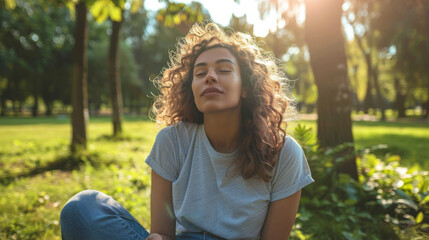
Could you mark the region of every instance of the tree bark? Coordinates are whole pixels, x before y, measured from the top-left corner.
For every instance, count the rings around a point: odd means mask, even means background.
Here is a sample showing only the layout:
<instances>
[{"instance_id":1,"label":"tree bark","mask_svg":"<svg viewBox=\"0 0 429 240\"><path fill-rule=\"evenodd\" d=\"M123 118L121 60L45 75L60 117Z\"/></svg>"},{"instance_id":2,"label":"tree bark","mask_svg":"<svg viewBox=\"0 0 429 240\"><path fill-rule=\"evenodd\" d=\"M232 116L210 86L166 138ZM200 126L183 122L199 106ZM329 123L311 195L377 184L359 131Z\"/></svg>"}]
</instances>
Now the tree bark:
<instances>
[{"instance_id":1,"label":"tree bark","mask_svg":"<svg viewBox=\"0 0 429 240\"><path fill-rule=\"evenodd\" d=\"M343 0L328 0L322 1L306 0L306 16L305 37L310 53L310 61L318 91L317 109L318 113L318 118L317 122L318 130L318 139L321 147L331 147L348 142L353 144L352 125L351 118L352 98L349 80L347 74L347 63L341 24L342 8ZM357 169L354 155L346 159L339 167L339 172L346 173L357 180ZM341 154L348 155L353 152L353 147L351 147Z\"/></svg>"},{"instance_id":2,"label":"tree bark","mask_svg":"<svg viewBox=\"0 0 429 240\"><path fill-rule=\"evenodd\" d=\"M376 91L377 101L377 106L380 110L382 115L381 118L382 122L386 120L384 103L384 99L383 99L379 85L379 79L378 64L373 68L372 72L373 76L374 86Z\"/></svg>"},{"instance_id":3,"label":"tree bark","mask_svg":"<svg viewBox=\"0 0 429 240\"><path fill-rule=\"evenodd\" d=\"M427 100L423 103L422 110L422 118L424 119L428 119L429 117L429 87L428 85L426 89L427 93ZM429 79L426 80L429 82ZM428 76L429 78L429 75Z\"/></svg>"},{"instance_id":4,"label":"tree bark","mask_svg":"<svg viewBox=\"0 0 429 240\"><path fill-rule=\"evenodd\" d=\"M72 136L71 151L74 153L84 149L86 149L87 142L86 127L88 120L87 93L87 60L86 56L87 48L87 37L88 33L87 28L87 9L85 3L81 1L76 4L76 25L74 39L75 39L74 52L73 74L72 91Z\"/></svg>"},{"instance_id":5,"label":"tree bark","mask_svg":"<svg viewBox=\"0 0 429 240\"><path fill-rule=\"evenodd\" d=\"M401 87L400 81L398 77L394 77L395 86L396 96L394 106L398 113L398 118L405 118L406 116L405 109L406 91L404 87L402 85Z\"/></svg>"},{"instance_id":6,"label":"tree bark","mask_svg":"<svg viewBox=\"0 0 429 240\"><path fill-rule=\"evenodd\" d=\"M366 114L368 114L370 108L375 108L375 104L374 103L372 94L373 82L372 80L374 76L373 71L371 55L371 53L366 52L366 51L363 45L361 37L360 37L356 34L354 34L357 44L363 55L367 66L367 83L366 92L363 105L365 115Z\"/></svg>"},{"instance_id":7,"label":"tree bark","mask_svg":"<svg viewBox=\"0 0 429 240\"><path fill-rule=\"evenodd\" d=\"M45 114L45 116L52 116L53 112L53 100L49 99L43 99L45 104L46 109Z\"/></svg>"},{"instance_id":8,"label":"tree bark","mask_svg":"<svg viewBox=\"0 0 429 240\"><path fill-rule=\"evenodd\" d=\"M38 115L39 104L38 93L37 89L34 89L34 95L33 93L34 101L32 108L32 117L37 117Z\"/></svg>"},{"instance_id":9,"label":"tree bark","mask_svg":"<svg viewBox=\"0 0 429 240\"><path fill-rule=\"evenodd\" d=\"M122 21L118 22L112 20L112 32L110 37L109 58L109 70L110 88L112 107L113 136L119 136L122 132L122 115L123 111L122 100L121 86L120 77L120 63L118 54L119 50L119 38Z\"/></svg>"},{"instance_id":10,"label":"tree bark","mask_svg":"<svg viewBox=\"0 0 429 240\"><path fill-rule=\"evenodd\" d=\"M0 116L5 116L6 114L6 97L4 96L5 92L4 90L1 96L1 102L0 106L1 106Z\"/></svg>"}]
</instances>

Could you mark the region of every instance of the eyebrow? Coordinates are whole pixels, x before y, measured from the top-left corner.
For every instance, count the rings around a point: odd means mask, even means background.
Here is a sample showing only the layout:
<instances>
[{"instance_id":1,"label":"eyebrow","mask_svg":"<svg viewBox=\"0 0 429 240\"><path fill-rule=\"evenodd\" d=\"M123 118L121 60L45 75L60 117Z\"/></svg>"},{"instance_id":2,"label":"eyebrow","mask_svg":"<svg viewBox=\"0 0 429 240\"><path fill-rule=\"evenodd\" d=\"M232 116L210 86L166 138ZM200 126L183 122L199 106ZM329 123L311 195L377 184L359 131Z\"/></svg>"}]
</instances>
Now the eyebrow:
<instances>
[{"instance_id":1,"label":"eyebrow","mask_svg":"<svg viewBox=\"0 0 429 240\"><path fill-rule=\"evenodd\" d=\"M235 66L234 62L232 60L228 59L220 59L216 61L216 64L223 63L225 63L223 62L229 63ZM195 68L199 66L207 66L207 63L203 62L197 64L193 67Z\"/></svg>"}]
</instances>

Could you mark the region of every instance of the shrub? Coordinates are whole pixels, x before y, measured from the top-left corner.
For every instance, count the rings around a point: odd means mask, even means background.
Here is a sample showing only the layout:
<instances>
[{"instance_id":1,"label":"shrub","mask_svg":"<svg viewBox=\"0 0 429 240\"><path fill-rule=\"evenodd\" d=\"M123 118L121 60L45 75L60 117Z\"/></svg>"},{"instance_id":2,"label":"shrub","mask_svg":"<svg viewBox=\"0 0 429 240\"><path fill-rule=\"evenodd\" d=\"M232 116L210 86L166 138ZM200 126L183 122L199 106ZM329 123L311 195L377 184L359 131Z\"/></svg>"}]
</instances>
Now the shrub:
<instances>
[{"instance_id":1,"label":"shrub","mask_svg":"<svg viewBox=\"0 0 429 240\"><path fill-rule=\"evenodd\" d=\"M299 124L295 129L294 136L304 149L316 182L303 189L300 208L292 234L292 238L300 239L421 239L429 237L427 233L429 210L428 204L429 200L429 172L420 171L416 168L410 169L399 166L400 156L386 154L384 158L378 158L370 152L386 147L382 145L376 146L370 149L363 149L355 151L359 174L359 181L352 179L349 175L338 173L337 169L338 165L345 157L337 154L351 145L345 144L329 149L320 149L316 143L312 143L312 129Z\"/></svg>"}]
</instances>

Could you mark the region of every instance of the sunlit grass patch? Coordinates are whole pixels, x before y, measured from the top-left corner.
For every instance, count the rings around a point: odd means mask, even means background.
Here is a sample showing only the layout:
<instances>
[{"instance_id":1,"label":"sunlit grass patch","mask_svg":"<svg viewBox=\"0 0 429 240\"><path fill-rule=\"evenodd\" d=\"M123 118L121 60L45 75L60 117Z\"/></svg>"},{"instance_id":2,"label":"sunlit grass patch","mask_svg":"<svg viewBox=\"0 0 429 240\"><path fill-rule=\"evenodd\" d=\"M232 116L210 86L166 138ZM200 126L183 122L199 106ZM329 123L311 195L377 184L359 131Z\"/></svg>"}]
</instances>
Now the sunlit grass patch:
<instances>
[{"instance_id":1,"label":"sunlit grass patch","mask_svg":"<svg viewBox=\"0 0 429 240\"><path fill-rule=\"evenodd\" d=\"M95 189L110 195L132 213L144 226L149 227L149 193L150 177L149 170L144 161L150 150L157 132L153 122L138 120L132 120L124 123L124 134L119 140L111 137L111 124L109 118L93 118L88 128L88 149L77 156L70 155L69 146L71 129L68 121L62 119L59 124L56 119L49 118L43 119L36 119L34 125L31 118L17 118L16 122L12 118L0 119L0 149L0 181L0 239L60 239L59 214L66 201L79 192L86 189Z\"/></svg>"},{"instance_id":2,"label":"sunlit grass patch","mask_svg":"<svg viewBox=\"0 0 429 240\"><path fill-rule=\"evenodd\" d=\"M424 123L396 122L383 122L361 121L353 121L353 133L356 149L367 148L376 145L385 144L386 148L378 150L374 153L383 156L387 153L394 155L399 155L401 164L407 167L412 167L417 166L423 169L429 169L429 151L427 150L429 145L429 125ZM302 123L312 128L314 133L314 142L316 137L317 126L316 121L302 120Z\"/></svg>"}]
</instances>

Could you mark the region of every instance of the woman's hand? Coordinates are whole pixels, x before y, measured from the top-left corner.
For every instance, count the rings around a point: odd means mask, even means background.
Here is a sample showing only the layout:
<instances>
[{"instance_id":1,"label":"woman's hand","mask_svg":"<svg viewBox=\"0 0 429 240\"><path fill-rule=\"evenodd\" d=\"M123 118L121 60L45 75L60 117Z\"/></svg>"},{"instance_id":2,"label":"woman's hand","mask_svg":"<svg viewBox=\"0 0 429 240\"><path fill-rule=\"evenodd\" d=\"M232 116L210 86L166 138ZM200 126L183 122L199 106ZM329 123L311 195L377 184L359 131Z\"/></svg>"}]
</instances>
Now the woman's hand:
<instances>
[{"instance_id":1,"label":"woman's hand","mask_svg":"<svg viewBox=\"0 0 429 240\"><path fill-rule=\"evenodd\" d=\"M161 235L156 233L153 233L149 235L145 240L163 240Z\"/></svg>"},{"instance_id":2,"label":"woman's hand","mask_svg":"<svg viewBox=\"0 0 429 240\"><path fill-rule=\"evenodd\" d=\"M156 233L153 233L149 235L145 240L173 240L170 237Z\"/></svg>"}]
</instances>

